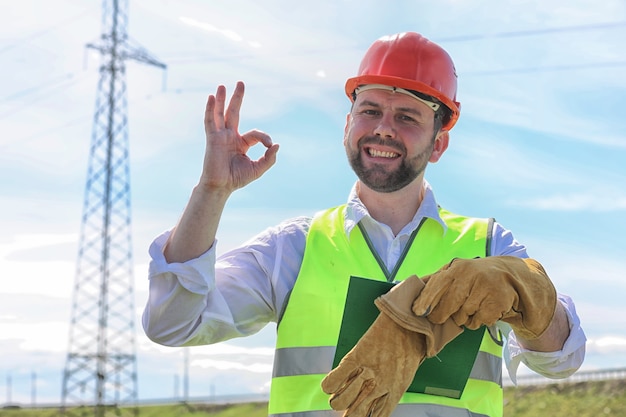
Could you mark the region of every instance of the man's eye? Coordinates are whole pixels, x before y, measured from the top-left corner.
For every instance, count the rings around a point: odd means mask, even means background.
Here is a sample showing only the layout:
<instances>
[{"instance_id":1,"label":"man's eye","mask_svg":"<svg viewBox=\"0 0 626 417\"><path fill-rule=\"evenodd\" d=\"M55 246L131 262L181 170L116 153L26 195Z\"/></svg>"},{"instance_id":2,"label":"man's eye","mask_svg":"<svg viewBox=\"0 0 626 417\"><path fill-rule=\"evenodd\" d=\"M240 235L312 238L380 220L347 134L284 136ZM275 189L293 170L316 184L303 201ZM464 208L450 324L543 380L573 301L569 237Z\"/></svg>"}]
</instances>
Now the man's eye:
<instances>
[{"instance_id":1,"label":"man's eye","mask_svg":"<svg viewBox=\"0 0 626 417\"><path fill-rule=\"evenodd\" d=\"M406 115L399 115L398 118L403 121L408 122L415 122L415 119L413 117Z\"/></svg>"}]
</instances>

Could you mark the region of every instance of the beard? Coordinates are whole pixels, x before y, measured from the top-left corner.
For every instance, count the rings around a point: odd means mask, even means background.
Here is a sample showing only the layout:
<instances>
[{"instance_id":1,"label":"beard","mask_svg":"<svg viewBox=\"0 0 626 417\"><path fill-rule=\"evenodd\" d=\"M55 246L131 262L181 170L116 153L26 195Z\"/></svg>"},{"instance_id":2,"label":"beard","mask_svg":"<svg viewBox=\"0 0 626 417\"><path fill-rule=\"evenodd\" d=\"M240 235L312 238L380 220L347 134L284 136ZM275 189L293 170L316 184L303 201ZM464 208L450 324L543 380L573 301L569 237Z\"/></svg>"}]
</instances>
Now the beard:
<instances>
[{"instance_id":1,"label":"beard","mask_svg":"<svg viewBox=\"0 0 626 417\"><path fill-rule=\"evenodd\" d=\"M363 152L363 147L368 144L379 144L397 149L402 154L406 154L406 149L400 142L384 140L378 137L369 136L360 139L355 150L346 146L346 152L351 167L361 182L369 188L375 191L385 193L389 193L400 190L416 179L425 169L433 149L433 143L421 153L410 159L404 158L397 169L390 171L383 165L375 164L370 167L366 167L362 158Z\"/></svg>"}]
</instances>

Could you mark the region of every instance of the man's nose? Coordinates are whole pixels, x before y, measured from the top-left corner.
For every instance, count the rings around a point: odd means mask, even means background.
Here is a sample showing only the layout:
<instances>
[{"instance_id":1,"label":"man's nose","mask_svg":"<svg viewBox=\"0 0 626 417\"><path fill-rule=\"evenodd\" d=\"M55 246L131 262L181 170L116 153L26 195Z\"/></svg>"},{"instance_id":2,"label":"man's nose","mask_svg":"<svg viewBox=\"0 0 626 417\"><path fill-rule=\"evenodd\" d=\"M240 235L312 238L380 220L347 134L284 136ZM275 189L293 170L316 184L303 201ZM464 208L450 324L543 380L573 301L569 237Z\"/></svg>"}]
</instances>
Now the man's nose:
<instances>
[{"instance_id":1,"label":"man's nose","mask_svg":"<svg viewBox=\"0 0 626 417\"><path fill-rule=\"evenodd\" d=\"M396 134L393 118L391 115L383 115L379 120L379 122L375 128L373 133L378 136L386 138L395 138Z\"/></svg>"}]
</instances>

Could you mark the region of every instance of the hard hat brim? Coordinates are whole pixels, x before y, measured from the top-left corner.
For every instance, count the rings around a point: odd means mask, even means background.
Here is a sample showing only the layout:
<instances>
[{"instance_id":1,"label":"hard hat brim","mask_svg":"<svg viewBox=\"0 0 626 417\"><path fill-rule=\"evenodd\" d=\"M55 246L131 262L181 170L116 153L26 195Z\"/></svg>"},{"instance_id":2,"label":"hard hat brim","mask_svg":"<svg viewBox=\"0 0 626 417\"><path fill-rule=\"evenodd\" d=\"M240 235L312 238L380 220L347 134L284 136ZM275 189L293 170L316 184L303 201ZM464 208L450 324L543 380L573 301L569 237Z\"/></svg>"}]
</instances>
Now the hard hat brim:
<instances>
[{"instance_id":1,"label":"hard hat brim","mask_svg":"<svg viewBox=\"0 0 626 417\"><path fill-rule=\"evenodd\" d=\"M458 119L460 111L460 103L456 101L451 100L438 90L421 82L392 76L382 75L363 75L350 78L346 81L345 88L345 93L351 101L355 101L353 94L356 88L362 85L375 84L380 84L416 91L434 97L443 103L450 111L450 117L442 128L449 131L455 124Z\"/></svg>"}]
</instances>

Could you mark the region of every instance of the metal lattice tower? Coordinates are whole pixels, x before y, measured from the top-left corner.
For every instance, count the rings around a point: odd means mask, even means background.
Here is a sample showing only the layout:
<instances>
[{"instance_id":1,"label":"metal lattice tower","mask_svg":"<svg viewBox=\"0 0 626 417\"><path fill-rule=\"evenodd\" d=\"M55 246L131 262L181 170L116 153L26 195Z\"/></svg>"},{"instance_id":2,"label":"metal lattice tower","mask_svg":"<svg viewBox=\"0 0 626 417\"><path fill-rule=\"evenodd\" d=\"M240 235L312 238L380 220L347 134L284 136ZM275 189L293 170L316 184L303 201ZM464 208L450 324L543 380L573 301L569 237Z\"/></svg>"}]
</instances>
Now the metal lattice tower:
<instances>
[{"instance_id":1,"label":"metal lattice tower","mask_svg":"<svg viewBox=\"0 0 626 417\"><path fill-rule=\"evenodd\" d=\"M128 0L103 0L103 31L99 42L86 46L101 53L100 75L96 100L82 219L71 317L68 354L63 375L62 410L64 414L106 416L109 412L119 416L127 413L136 415L137 391L137 377L134 314L134 290L132 256L129 163L125 61L131 59L162 68L166 66L152 57L142 48L130 41L127 34L128 14Z\"/></svg>"}]
</instances>

